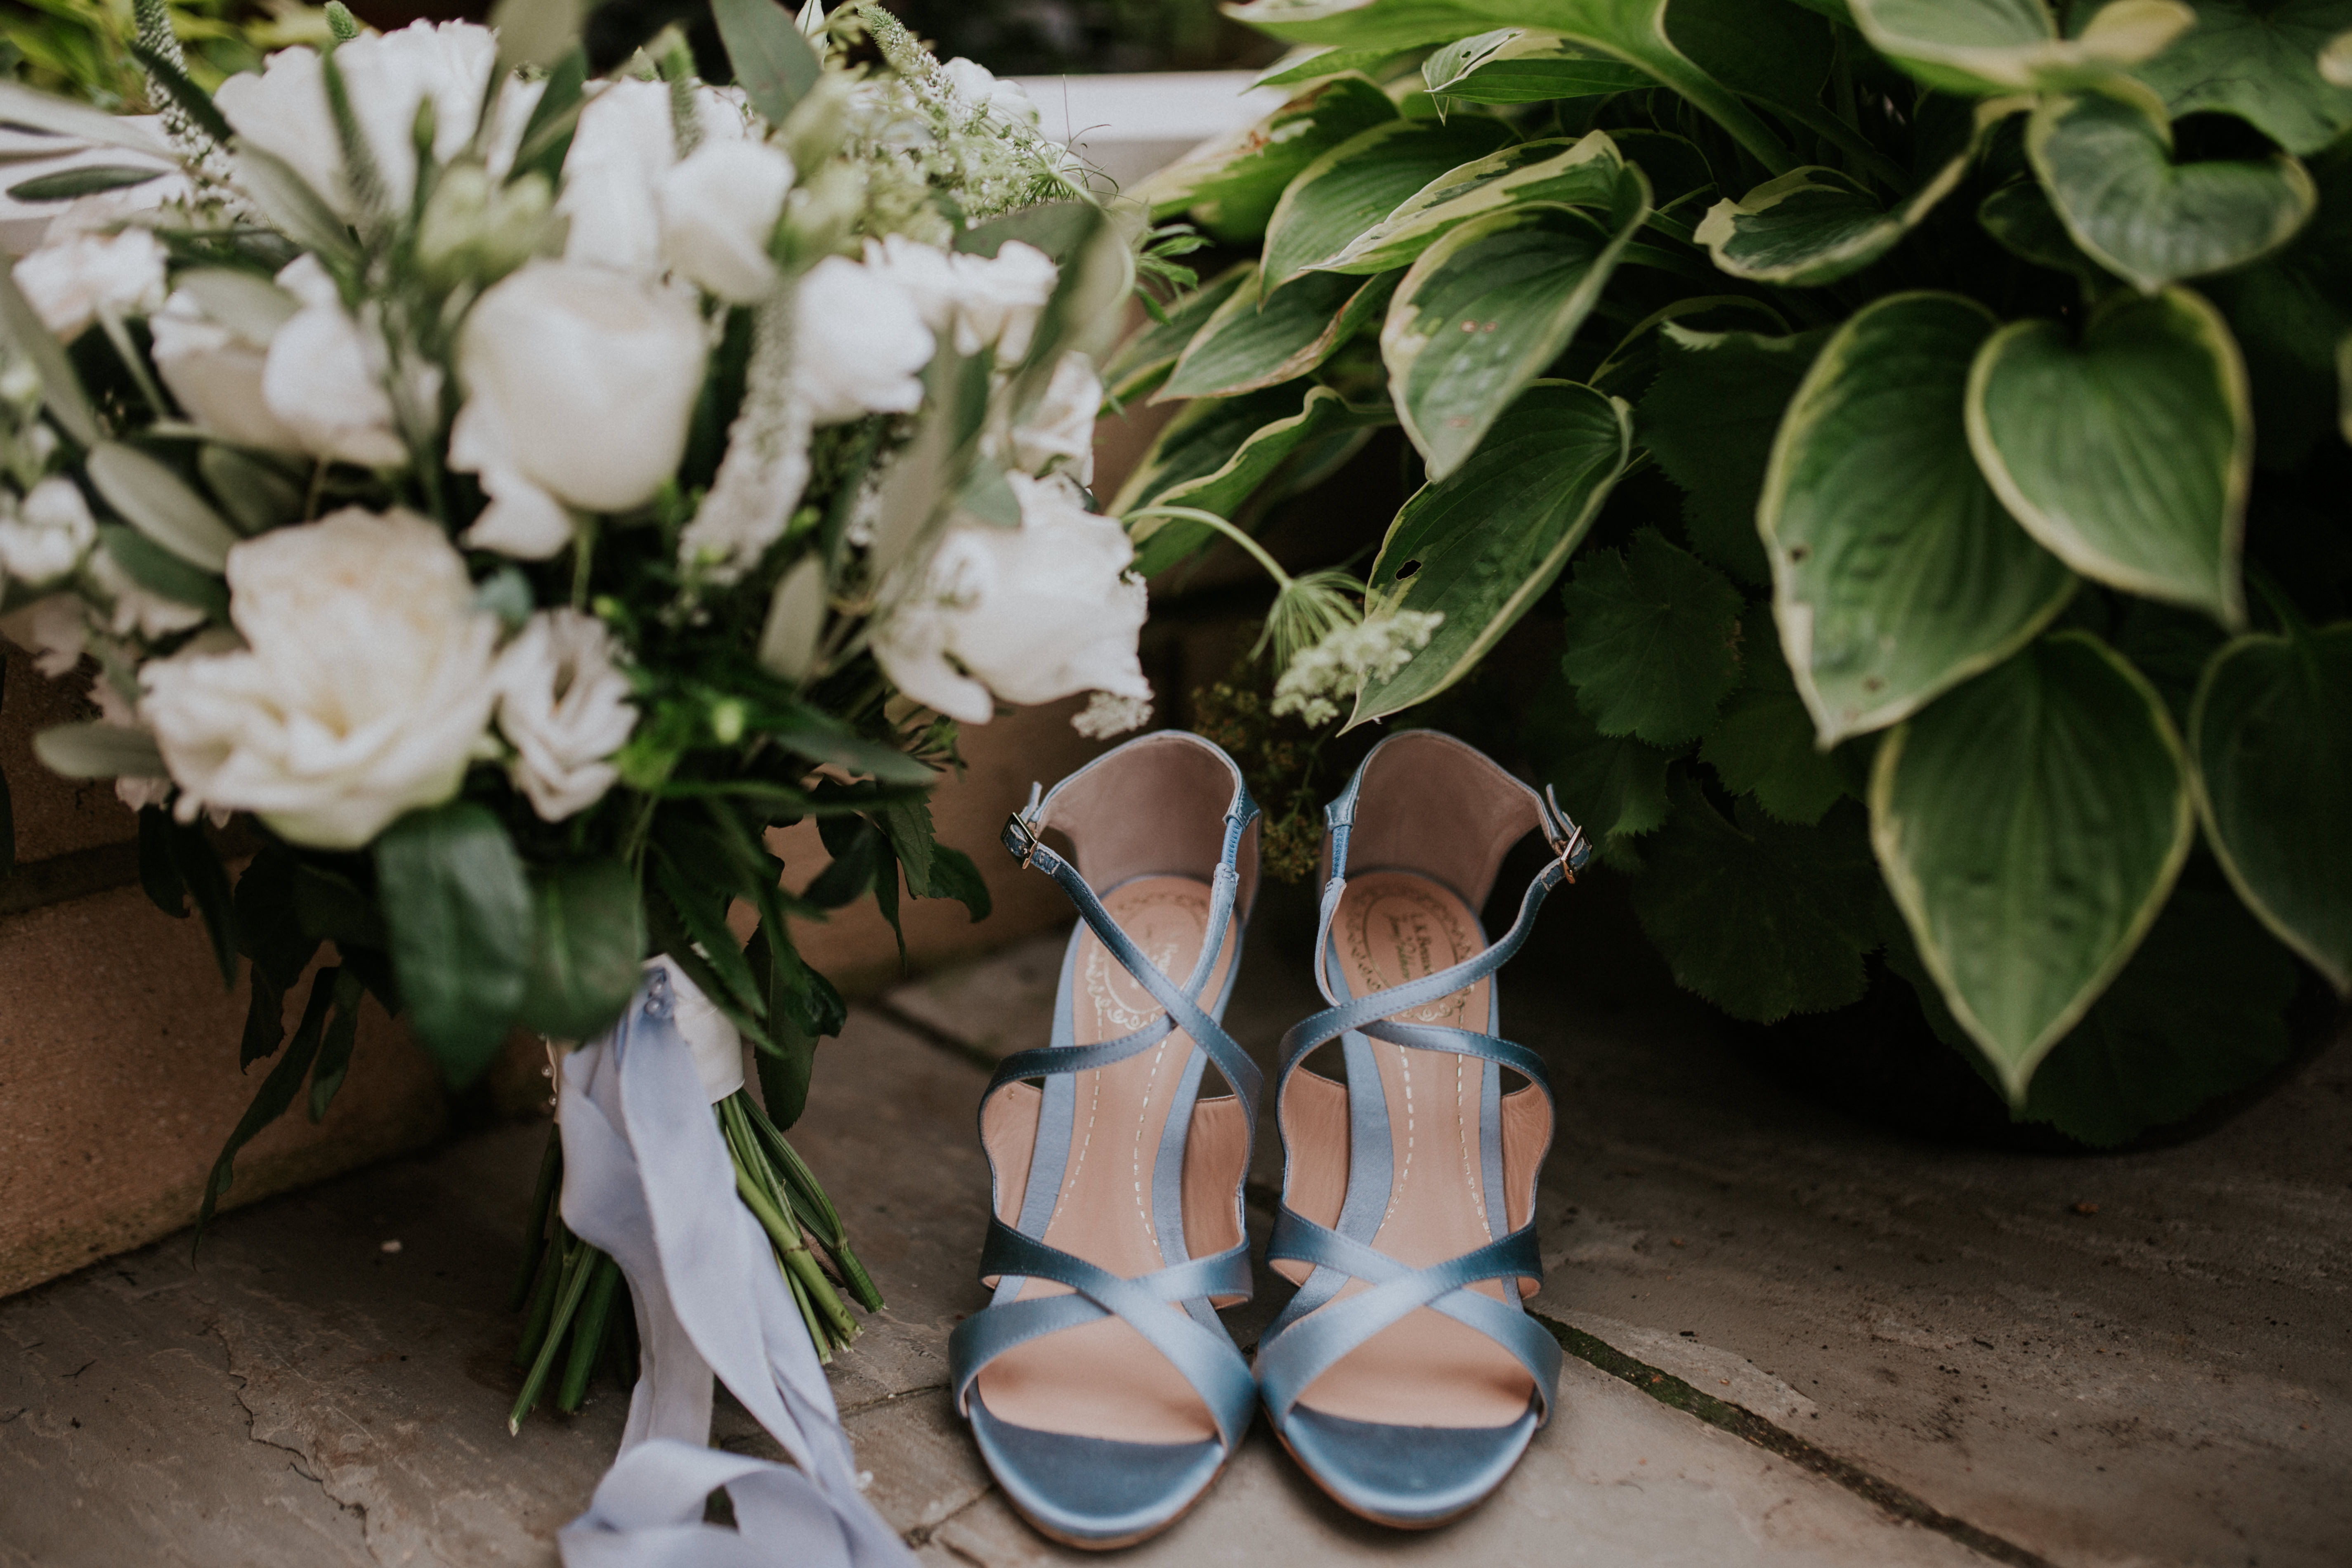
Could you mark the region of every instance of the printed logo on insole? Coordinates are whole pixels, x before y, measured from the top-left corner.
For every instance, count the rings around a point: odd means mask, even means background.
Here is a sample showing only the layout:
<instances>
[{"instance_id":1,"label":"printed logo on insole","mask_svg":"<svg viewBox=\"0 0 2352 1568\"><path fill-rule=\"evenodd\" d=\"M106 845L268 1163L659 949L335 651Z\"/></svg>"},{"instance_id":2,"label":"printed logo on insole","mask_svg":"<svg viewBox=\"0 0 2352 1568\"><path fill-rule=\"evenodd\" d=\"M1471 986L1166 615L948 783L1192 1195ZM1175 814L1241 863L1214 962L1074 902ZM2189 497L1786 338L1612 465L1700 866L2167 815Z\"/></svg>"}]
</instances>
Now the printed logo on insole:
<instances>
[{"instance_id":1,"label":"printed logo on insole","mask_svg":"<svg viewBox=\"0 0 2352 1568\"><path fill-rule=\"evenodd\" d=\"M1475 951L1454 900L1408 882L1397 882L1347 900L1342 929L1356 985L1363 991L1393 988L1454 964ZM1469 997L1465 990L1392 1016L1403 1021L1465 1026L1462 1016Z\"/></svg>"},{"instance_id":2,"label":"printed logo on insole","mask_svg":"<svg viewBox=\"0 0 2352 1568\"><path fill-rule=\"evenodd\" d=\"M1205 893L1187 889L1154 889L1118 902L1116 917L1128 936L1156 967L1180 987L1188 977L1205 933L1207 901ZM1099 941L1087 943L1083 980L1085 994L1094 1007L1101 1039L1132 1032L1160 1015L1163 1009Z\"/></svg>"}]
</instances>

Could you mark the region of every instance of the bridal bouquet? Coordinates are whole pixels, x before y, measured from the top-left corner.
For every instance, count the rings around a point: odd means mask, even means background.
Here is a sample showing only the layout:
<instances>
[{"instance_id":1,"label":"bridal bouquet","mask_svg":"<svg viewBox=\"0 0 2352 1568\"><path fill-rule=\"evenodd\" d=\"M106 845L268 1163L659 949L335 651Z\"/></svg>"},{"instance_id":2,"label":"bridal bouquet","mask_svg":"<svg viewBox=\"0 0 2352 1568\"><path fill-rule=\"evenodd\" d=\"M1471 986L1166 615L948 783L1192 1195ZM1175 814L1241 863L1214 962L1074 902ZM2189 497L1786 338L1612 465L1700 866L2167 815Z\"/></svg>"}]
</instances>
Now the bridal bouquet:
<instances>
[{"instance_id":1,"label":"bridal bouquet","mask_svg":"<svg viewBox=\"0 0 2352 1568\"><path fill-rule=\"evenodd\" d=\"M1134 643L1146 609L1125 536L1087 494L1099 388L1086 352L1134 276L1126 243L1017 91L962 60L940 66L877 5L788 14L764 0L719 0L713 10L737 85L706 86L675 30L594 77L566 5L512 0L492 28L456 24L367 34L337 5L330 46L285 49L208 94L191 83L158 5L133 47L161 114L144 122L0 83L0 120L58 136L60 157L10 194L57 205L43 244L0 276L0 625L54 677L91 671L92 717L37 738L47 766L115 785L139 811L144 885L175 916L193 902L227 983L250 975L242 1063L276 1058L204 1193L209 1215L241 1144L301 1098L320 1116L347 1074L362 997L401 1013L454 1084L480 1073L516 1027L580 1042L618 1017L657 959L721 1047L697 1053L748 1205L762 1223L819 1351L855 1331L842 1295L879 1305L822 1192L780 1136L803 1105L814 1042L843 1024L840 995L796 955L787 925L871 894L895 923L899 891L988 906L972 862L933 838L925 791L955 759L956 725L1091 689L1081 728L1113 733L1149 714ZM616 1272L550 1217L554 1145L531 1234L529 1408L561 1360L567 1404L603 1352ZM770 831L814 817L831 860L794 894ZM254 853L234 886L207 826L245 816ZM742 1092L739 1037L754 1047L765 1106ZM289 1037L288 996L328 944Z\"/></svg>"}]
</instances>

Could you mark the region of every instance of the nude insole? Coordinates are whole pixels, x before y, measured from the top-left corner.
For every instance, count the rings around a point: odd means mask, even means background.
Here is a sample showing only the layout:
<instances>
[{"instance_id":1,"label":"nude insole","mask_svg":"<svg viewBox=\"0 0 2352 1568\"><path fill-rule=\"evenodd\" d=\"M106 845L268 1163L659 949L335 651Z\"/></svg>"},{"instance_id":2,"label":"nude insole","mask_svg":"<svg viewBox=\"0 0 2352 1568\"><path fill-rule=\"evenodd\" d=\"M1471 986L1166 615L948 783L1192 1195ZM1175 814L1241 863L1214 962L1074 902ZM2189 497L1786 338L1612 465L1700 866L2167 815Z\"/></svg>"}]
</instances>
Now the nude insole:
<instances>
[{"instance_id":1,"label":"nude insole","mask_svg":"<svg viewBox=\"0 0 2352 1568\"><path fill-rule=\"evenodd\" d=\"M1059 1192L1043 1238L1045 1244L1130 1279L1165 1268L1153 1208L1154 1176L1163 1132L1195 1044L1179 1028L1157 1045L1108 1067L1076 1073L1076 1113ZM1207 1409L1184 1376L1131 1326L1114 1317L1046 1335L1007 1352L977 1374L977 1391L991 1414L1033 1429L1139 1442L1178 1443L1212 1439L1218 1434ZM1208 932L1210 889L1196 879L1165 876L1137 879L1104 896L1104 907L1137 947L1179 988L1190 978ZM1131 1034L1164 1011L1090 931L1085 931L1073 971L1071 1006L1076 1046L1094 1044ZM1217 996L1234 952L1231 927L1202 998ZM1031 1279L1017 1300L1068 1292L1063 1284Z\"/></svg>"},{"instance_id":2,"label":"nude insole","mask_svg":"<svg viewBox=\"0 0 2352 1568\"><path fill-rule=\"evenodd\" d=\"M1524 1219L1517 1214L1489 1228L1480 1108L1483 1063L1479 1058L1371 1041L1389 1119L1391 1166L1387 1205L1371 1246L1415 1268L1436 1264L1472 1250ZM1517 1358L1493 1339L1433 1310L1423 1307L1371 1336L1307 1386L1299 1403L1316 1411L1352 1420L1421 1426L1487 1427L1509 1425L1526 1412L1534 1387ZM1337 912L1332 931L1346 994L1358 996L1394 987L1473 957L1484 950L1474 910L1451 890L1426 878L1403 872L1374 872L1350 879ZM1394 1015L1393 1021L1486 1032L1490 1024L1490 983L1484 979L1432 1003ZM1486 1281L1471 1287L1500 1300L1505 1281ZM1357 1279L1338 1293L1341 1300L1370 1288Z\"/></svg>"}]
</instances>

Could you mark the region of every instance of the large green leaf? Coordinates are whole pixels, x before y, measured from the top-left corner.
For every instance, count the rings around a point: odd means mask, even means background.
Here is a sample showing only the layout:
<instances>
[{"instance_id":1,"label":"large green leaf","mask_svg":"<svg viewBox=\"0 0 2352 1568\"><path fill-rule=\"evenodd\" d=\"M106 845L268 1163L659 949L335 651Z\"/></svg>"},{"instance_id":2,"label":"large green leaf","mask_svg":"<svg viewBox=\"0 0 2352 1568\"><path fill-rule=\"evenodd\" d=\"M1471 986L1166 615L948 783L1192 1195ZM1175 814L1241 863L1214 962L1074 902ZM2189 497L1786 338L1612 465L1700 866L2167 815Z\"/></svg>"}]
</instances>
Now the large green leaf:
<instances>
[{"instance_id":1,"label":"large green leaf","mask_svg":"<svg viewBox=\"0 0 2352 1568\"><path fill-rule=\"evenodd\" d=\"M480 805L459 802L408 814L394 823L375 842L373 856L396 978L415 1033L453 1085L467 1084L491 1063L527 993L533 946L532 894L521 864L499 818Z\"/></svg>"},{"instance_id":2,"label":"large green leaf","mask_svg":"<svg viewBox=\"0 0 2352 1568\"><path fill-rule=\"evenodd\" d=\"M1464 223L1510 207L1538 203L1607 207L1617 196L1624 164L1617 144L1607 132L1594 132L1577 141L1549 140L1517 144L1454 169L1431 181L1319 267L1326 270L1368 275L1410 265L1444 234Z\"/></svg>"},{"instance_id":3,"label":"large green leaf","mask_svg":"<svg viewBox=\"0 0 2352 1568\"><path fill-rule=\"evenodd\" d=\"M637 880L621 860L605 858L565 863L531 879L533 925L530 973L518 1016L527 1027L558 1040L586 1040L603 1030L626 1005L639 985L646 940L643 901Z\"/></svg>"},{"instance_id":4,"label":"large green leaf","mask_svg":"<svg viewBox=\"0 0 2352 1568\"><path fill-rule=\"evenodd\" d=\"M1739 683L1741 595L1722 574L1651 530L1636 531L1628 552L1601 551L1583 558L1563 596L1566 622L1561 668L1577 686L1580 704L1605 735L1633 734L1659 746L1678 746L1700 736L1723 700Z\"/></svg>"},{"instance_id":5,"label":"large green leaf","mask_svg":"<svg viewBox=\"0 0 2352 1568\"><path fill-rule=\"evenodd\" d=\"M1401 51L1385 47L1370 48L1298 48L1290 51L1252 80L1252 88L1295 85L1348 72L1359 72L1381 80L1387 66L1400 58Z\"/></svg>"},{"instance_id":6,"label":"large green leaf","mask_svg":"<svg viewBox=\"0 0 2352 1568\"><path fill-rule=\"evenodd\" d=\"M1686 492L1684 515L1693 546L1700 556L1751 583L1768 583L1771 573L1756 527L1757 506L1782 414L1830 332L1826 328L1780 338L1741 331L1697 332L1669 323L1659 335L1657 375L1637 410L1638 437L1666 474Z\"/></svg>"},{"instance_id":7,"label":"large green leaf","mask_svg":"<svg viewBox=\"0 0 2352 1568\"><path fill-rule=\"evenodd\" d=\"M2102 282L2109 276L2077 247L2039 183L2030 176L2021 176L1989 194L1978 206L1979 224L2012 255L2037 266L2072 273L2092 284Z\"/></svg>"},{"instance_id":8,"label":"large green leaf","mask_svg":"<svg viewBox=\"0 0 2352 1568\"><path fill-rule=\"evenodd\" d=\"M1386 305L1400 281L1397 273L1365 280L1336 273L1316 273L1299 278L1262 299L1248 280L1229 295L1185 348L1153 402L1237 395L1297 379L1334 354Z\"/></svg>"},{"instance_id":9,"label":"large green leaf","mask_svg":"<svg viewBox=\"0 0 2352 1568\"><path fill-rule=\"evenodd\" d=\"M792 15L773 0L711 0L710 12L738 82L752 108L773 125L781 126L797 102L816 85L821 68L815 52L794 25Z\"/></svg>"},{"instance_id":10,"label":"large green leaf","mask_svg":"<svg viewBox=\"0 0 2352 1568\"><path fill-rule=\"evenodd\" d=\"M1285 40L1356 49L1399 51L1442 43L1477 32L1482 7L1466 0L1256 0L1230 7L1227 14L1251 26Z\"/></svg>"},{"instance_id":11,"label":"large green leaf","mask_svg":"<svg viewBox=\"0 0 2352 1568\"><path fill-rule=\"evenodd\" d=\"M1116 403L1129 402L1148 395L1163 383L1190 341L1235 290L1256 278L1255 263L1240 262L1173 301L1164 322L1148 320L1121 342L1104 365L1101 375L1107 399Z\"/></svg>"},{"instance_id":12,"label":"large green leaf","mask_svg":"<svg viewBox=\"0 0 2352 1568\"><path fill-rule=\"evenodd\" d=\"M2189 0L2198 24L2132 73L2161 96L2172 119L2208 110L2233 113L2252 123L2294 154L2317 153L2352 125L2352 90L2326 80L2319 68L2319 55L2334 36L2352 28L2352 0Z\"/></svg>"},{"instance_id":13,"label":"large green leaf","mask_svg":"<svg viewBox=\"0 0 2352 1568\"><path fill-rule=\"evenodd\" d=\"M1820 827L1798 827L1774 822L1744 799L1736 805L1736 822L1726 820L1694 783L1685 779L1674 794L1675 812L1664 828L1641 842L1643 868L1631 886L1633 909L1645 932L1667 961L1676 982L1737 1017L1769 1024L1792 1014L1829 1011L1859 1001L1867 985L1864 957L1878 944L1880 899L1859 806L1849 803L1829 815Z\"/></svg>"},{"instance_id":14,"label":"large green leaf","mask_svg":"<svg viewBox=\"0 0 2352 1568\"><path fill-rule=\"evenodd\" d=\"M1460 164L1485 157L1513 138L1509 126L1486 115L1461 115L1445 121L1402 120L1377 124L1321 155L1291 181L1268 221L1261 280L1262 290L1274 291L1307 269L1322 265L1348 248L1368 226L1385 217L1402 202Z\"/></svg>"},{"instance_id":15,"label":"large green leaf","mask_svg":"<svg viewBox=\"0 0 2352 1568\"><path fill-rule=\"evenodd\" d=\"M2188 6L2172 0L2115 0L2097 12L2074 39L2061 38L2045 0L1849 0L1853 23L1872 45L1930 87L1960 93L1993 93L2025 89L2057 89L2100 80L2155 55L2196 20Z\"/></svg>"},{"instance_id":16,"label":"large green leaf","mask_svg":"<svg viewBox=\"0 0 2352 1568\"><path fill-rule=\"evenodd\" d=\"M1664 28L1674 46L1709 77L1786 121L1802 127L1845 154L1853 170L1899 184L1904 171L1844 119L1824 105L1822 94L1839 57L1837 35L1819 13L1788 0L1673 0L1664 12Z\"/></svg>"},{"instance_id":17,"label":"large green leaf","mask_svg":"<svg viewBox=\"0 0 2352 1568\"><path fill-rule=\"evenodd\" d=\"M1544 204L1498 212L1456 227L1422 254L1392 299L1380 341L1399 418L1437 479L1460 468L1506 408L1559 356L1595 304L1624 247L1649 211L1647 185L1637 169L1623 175L1618 205L1606 225L1575 208Z\"/></svg>"},{"instance_id":18,"label":"large green leaf","mask_svg":"<svg viewBox=\"0 0 2352 1568\"><path fill-rule=\"evenodd\" d=\"M1635 67L1557 34L1524 28L1501 28L1463 38L1432 53L1421 66L1426 90L1433 96L1476 103L1516 104L1639 89L1650 85L1650 77Z\"/></svg>"},{"instance_id":19,"label":"large green leaf","mask_svg":"<svg viewBox=\"0 0 2352 1568\"><path fill-rule=\"evenodd\" d=\"M1906 292L1874 301L1850 319L1822 351L1788 408L1774 444L1757 518L1774 576L1776 617L1789 664L1824 745L1895 722L1951 687L2008 658L2058 613L2075 585L2072 574L2019 528L1984 481L1969 449L1964 414L1969 366L1994 323L1983 307L1956 295Z\"/></svg>"},{"instance_id":20,"label":"large green leaf","mask_svg":"<svg viewBox=\"0 0 2352 1568\"><path fill-rule=\"evenodd\" d=\"M1654 831L1668 817L1667 773L1674 753L1629 736L1604 736L1574 699L1573 689L1557 671L1539 690L1526 715L1523 735L1538 780L1555 788L1560 803L1602 854L1613 858L1627 839Z\"/></svg>"},{"instance_id":21,"label":"large green leaf","mask_svg":"<svg viewBox=\"0 0 2352 1568\"><path fill-rule=\"evenodd\" d=\"M1450 477L1433 479L1408 500L1391 524L1370 575L1376 595L1402 591L1398 607L1445 616L1430 643L1387 681L1368 685L1359 695L1350 727L1397 712L1434 696L1465 676L1554 580L1624 469L1631 452L1631 416L1624 403L1575 384L1545 381L1528 388L1496 424L1485 443Z\"/></svg>"},{"instance_id":22,"label":"large green leaf","mask_svg":"<svg viewBox=\"0 0 2352 1568\"><path fill-rule=\"evenodd\" d=\"M2192 810L2180 742L2156 689L2106 646L2084 632L2050 636L1907 721L1882 742L1871 784L1873 837L1890 889L1953 1016L1983 1049L2013 1103L2021 1103L2037 1064L2082 1017L2127 961L2160 910L2192 842Z\"/></svg>"},{"instance_id":23,"label":"large green leaf","mask_svg":"<svg viewBox=\"0 0 2352 1568\"><path fill-rule=\"evenodd\" d=\"M2352 993L2352 815L2346 811L2347 781L2352 779L2352 622L2314 631L2294 626L2287 637L2248 636L2230 644L2209 666L2192 708L2188 734L2199 803L2210 842L2241 897L2272 931L2321 971L2339 992Z\"/></svg>"},{"instance_id":24,"label":"large green leaf","mask_svg":"<svg viewBox=\"0 0 2352 1568\"><path fill-rule=\"evenodd\" d=\"M2258 468L2277 471L2300 466L2318 444L2336 438L2343 399L2336 348L2352 330L2352 159L2322 159L2314 172L2321 192L2320 212L2284 249L2250 267L2204 279L2199 289L2227 318L2249 372Z\"/></svg>"},{"instance_id":25,"label":"large green leaf","mask_svg":"<svg viewBox=\"0 0 2352 1568\"><path fill-rule=\"evenodd\" d=\"M1970 375L1967 422L1970 443L1982 471L2012 515L2034 538L2078 573L2132 593L2201 608L2230 626L2244 619L2238 559L2252 445L2243 367L2219 312L2194 294L2176 289L2152 298L2124 295L2095 314L2076 344L2056 322L2016 322L1987 339Z\"/></svg>"},{"instance_id":26,"label":"large green leaf","mask_svg":"<svg viewBox=\"0 0 2352 1568\"><path fill-rule=\"evenodd\" d=\"M1706 735L1699 755L1716 771L1726 790L1735 795L1752 794L1767 814L1780 821L1807 826L1816 823L1842 795L1859 793L1859 781L1850 777L1845 759L1816 748L1811 722L1779 649L1760 612L1751 612L1744 620L1741 650L1743 685L1726 700Z\"/></svg>"},{"instance_id":27,"label":"large green leaf","mask_svg":"<svg viewBox=\"0 0 2352 1568\"><path fill-rule=\"evenodd\" d=\"M1324 153L1372 126L1398 117L1394 103L1370 79L1351 72L1322 80L1288 100L1261 122L1202 146L1142 182L1129 194L1157 218L1187 213L1218 237L1237 242L1259 236L1290 181Z\"/></svg>"},{"instance_id":28,"label":"large green leaf","mask_svg":"<svg viewBox=\"0 0 2352 1568\"><path fill-rule=\"evenodd\" d=\"M2260 160L2217 160L2176 164L2170 128L2153 96L2139 89L2131 99L2104 93L2045 99L2033 112L2025 139L2029 155L2070 236L2093 258L2148 293L2176 279L2238 268L2284 246L2311 216L2318 202L2313 182L2298 160L2283 152Z\"/></svg>"}]
</instances>

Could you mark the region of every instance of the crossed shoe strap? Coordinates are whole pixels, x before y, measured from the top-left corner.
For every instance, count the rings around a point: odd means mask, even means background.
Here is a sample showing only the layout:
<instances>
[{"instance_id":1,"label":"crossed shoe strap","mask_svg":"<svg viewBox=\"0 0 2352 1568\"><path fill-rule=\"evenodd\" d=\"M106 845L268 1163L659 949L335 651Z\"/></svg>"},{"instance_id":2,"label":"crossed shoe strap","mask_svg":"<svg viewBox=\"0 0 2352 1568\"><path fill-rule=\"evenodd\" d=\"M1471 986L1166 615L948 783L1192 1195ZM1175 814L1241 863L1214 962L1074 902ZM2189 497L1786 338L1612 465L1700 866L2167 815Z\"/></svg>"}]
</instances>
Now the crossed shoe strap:
<instances>
[{"instance_id":1,"label":"crossed shoe strap","mask_svg":"<svg viewBox=\"0 0 2352 1568\"><path fill-rule=\"evenodd\" d=\"M989 1362L1040 1336L1115 1316L1135 1329L1187 1379L1213 1416L1223 1447L1230 1451L1246 1431L1257 1396L1256 1384L1230 1339L1171 1306L1192 1298L1248 1293L1251 1282L1246 1243L1129 1279L1033 1238L992 1217L982 1257L982 1272L1047 1279L1069 1287L1071 1293L1028 1298L991 1307L966 1319L952 1331L949 1346L957 1409L968 1411L968 1389Z\"/></svg>"}]
</instances>

